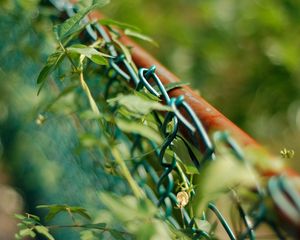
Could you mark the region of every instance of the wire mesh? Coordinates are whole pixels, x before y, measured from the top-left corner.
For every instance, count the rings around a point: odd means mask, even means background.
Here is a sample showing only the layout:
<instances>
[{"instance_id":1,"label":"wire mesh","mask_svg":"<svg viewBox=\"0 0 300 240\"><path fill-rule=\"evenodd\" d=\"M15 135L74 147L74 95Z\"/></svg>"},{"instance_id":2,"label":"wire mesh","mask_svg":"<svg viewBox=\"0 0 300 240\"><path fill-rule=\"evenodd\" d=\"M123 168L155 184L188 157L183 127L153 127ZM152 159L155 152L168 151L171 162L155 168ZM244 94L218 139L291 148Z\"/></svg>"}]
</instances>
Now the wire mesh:
<instances>
[{"instance_id":1,"label":"wire mesh","mask_svg":"<svg viewBox=\"0 0 300 240\"><path fill-rule=\"evenodd\" d=\"M202 123L193 110L185 100L183 96L178 96L176 99L169 96L168 91L161 81L159 77L155 72L155 66L148 68L140 68L137 72L130 62L127 60L124 54L119 52L114 46L110 37L105 28L98 23L90 23L87 16L83 21L86 25L85 30L89 41L95 41L99 38L102 38L108 51L112 57L109 61L109 66L106 70L107 76L110 80L105 87L105 98L109 98L110 90L114 82L119 81L120 78L126 81L134 87L136 91L147 91L156 97L162 99L164 103L170 107L172 111L166 112L162 118L159 113L153 112L154 117L164 138L163 144L159 146L154 142L149 140L149 144L154 148L155 154L160 166L160 170L155 169L145 158L134 162L132 169L132 174L146 194L159 208L161 213L175 228L180 229L184 228L192 233L194 239L210 239L210 233L203 230L198 227L194 219L185 208L180 205L179 197L176 193L174 178L174 174L179 175L185 183L187 188L192 190L188 193L187 197L193 197L196 193L187 177L178 164L176 152L173 151L174 141L181 138L189 153L194 165L201 175L205 165L210 162L215 160L217 154L214 148L213 142ZM257 183L255 191L258 195L259 201L250 211L245 211L241 203L237 201L236 207L244 226L245 230L237 235L232 229L228 222L214 203L210 202L207 209L214 213L230 239L256 239L256 235L255 231L260 225L264 223L268 224L279 239L284 239L285 237L274 221L267 217L267 209L265 198L268 193ZM270 194L275 200L278 206L285 206L289 205L280 194L288 194L297 207L298 211L300 209L299 196L293 187L286 180L284 176L274 177L269 180L268 187ZM249 164L245 159L243 152L236 142L226 133L219 133L213 135L217 140L223 142L230 148L236 159L251 168ZM202 160L194 155L188 143L181 135L179 131L179 126L187 131L194 141L191 145L198 146L202 145L203 151ZM77 11L75 6L67 1L60 1L50 0L59 11L65 11L70 18ZM130 151L133 160L134 156L144 152L144 147L141 140L141 136L136 133ZM181 223L173 212L174 207L181 208L183 219ZM206 220L206 211L201 219ZM290 209L292 216L295 209ZM183 110L188 117L182 115ZM184 198L185 191L182 194Z\"/></svg>"}]
</instances>

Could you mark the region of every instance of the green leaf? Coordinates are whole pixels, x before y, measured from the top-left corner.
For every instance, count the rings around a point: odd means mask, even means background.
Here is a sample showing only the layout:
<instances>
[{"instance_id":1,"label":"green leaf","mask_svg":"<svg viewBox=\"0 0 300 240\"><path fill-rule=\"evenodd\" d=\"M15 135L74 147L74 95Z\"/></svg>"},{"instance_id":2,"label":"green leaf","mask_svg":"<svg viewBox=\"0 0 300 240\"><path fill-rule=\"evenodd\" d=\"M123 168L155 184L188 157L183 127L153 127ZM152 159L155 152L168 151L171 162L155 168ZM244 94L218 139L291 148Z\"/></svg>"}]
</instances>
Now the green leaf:
<instances>
[{"instance_id":1,"label":"green leaf","mask_svg":"<svg viewBox=\"0 0 300 240\"><path fill-rule=\"evenodd\" d=\"M162 138L159 133L155 130L146 125L139 123L135 122L131 122L121 119L116 119L116 123L119 128L123 131L127 133L132 133L139 134L144 137L149 139L157 143L157 144L161 144L162 142Z\"/></svg>"},{"instance_id":2,"label":"green leaf","mask_svg":"<svg viewBox=\"0 0 300 240\"><path fill-rule=\"evenodd\" d=\"M81 207L73 206L69 207L71 206L68 207L72 213L74 213L78 214L83 217L89 220L91 220L91 218L86 209Z\"/></svg>"},{"instance_id":3,"label":"green leaf","mask_svg":"<svg viewBox=\"0 0 300 240\"><path fill-rule=\"evenodd\" d=\"M116 230L111 230L110 233L114 238L115 239L121 240L125 240L128 239L124 237L122 233Z\"/></svg>"},{"instance_id":4,"label":"green leaf","mask_svg":"<svg viewBox=\"0 0 300 240\"><path fill-rule=\"evenodd\" d=\"M132 59L131 54L128 48L129 47L126 47L123 43L118 40L118 36L116 34L112 33L111 32L113 42L115 42L119 47L125 56L127 60L131 65L132 63Z\"/></svg>"},{"instance_id":5,"label":"green leaf","mask_svg":"<svg viewBox=\"0 0 300 240\"><path fill-rule=\"evenodd\" d=\"M15 214L15 217L23 222L20 224L26 224L24 225L29 226L34 225L39 223L40 219L39 217L31 214L22 215L20 214Z\"/></svg>"},{"instance_id":6,"label":"green leaf","mask_svg":"<svg viewBox=\"0 0 300 240\"><path fill-rule=\"evenodd\" d=\"M190 165L184 164L184 166L186 173L191 175L198 174L199 174L199 170L193 165Z\"/></svg>"},{"instance_id":7,"label":"green leaf","mask_svg":"<svg viewBox=\"0 0 300 240\"><path fill-rule=\"evenodd\" d=\"M16 216L14 217L20 220L26 219L27 217L23 215L19 214L15 214L14 216Z\"/></svg>"},{"instance_id":8,"label":"green leaf","mask_svg":"<svg viewBox=\"0 0 300 240\"><path fill-rule=\"evenodd\" d=\"M93 0L93 4L97 6L94 7L99 8L100 8L110 3L110 0ZM83 0L85 1L87 0Z\"/></svg>"},{"instance_id":9,"label":"green leaf","mask_svg":"<svg viewBox=\"0 0 300 240\"><path fill-rule=\"evenodd\" d=\"M15 235L15 239L19 240L23 238L17 233Z\"/></svg>"},{"instance_id":10,"label":"green leaf","mask_svg":"<svg viewBox=\"0 0 300 240\"><path fill-rule=\"evenodd\" d=\"M181 161L185 169L188 174L199 174L199 170L197 173L196 170L198 166L199 168L199 164L203 156L200 151L182 137L181 136L177 136L177 137L173 142L174 145L173 148L176 153Z\"/></svg>"},{"instance_id":11,"label":"green leaf","mask_svg":"<svg viewBox=\"0 0 300 240\"><path fill-rule=\"evenodd\" d=\"M81 225L85 228L94 229L104 230L102 229L106 228L107 224L105 223L96 223L92 224L87 224Z\"/></svg>"},{"instance_id":12,"label":"green leaf","mask_svg":"<svg viewBox=\"0 0 300 240\"><path fill-rule=\"evenodd\" d=\"M108 103L112 104L117 103L122 106L126 108L130 111L134 113L145 115L149 113L154 110L161 111L172 111L172 108L168 106L163 105L159 102L144 98L140 96L134 95L120 95L115 98L111 99L108 100Z\"/></svg>"},{"instance_id":13,"label":"green leaf","mask_svg":"<svg viewBox=\"0 0 300 240\"><path fill-rule=\"evenodd\" d=\"M125 29L124 33L128 36L140 39L151 43L155 46L158 47L158 43L156 42L150 37L140 33L132 30L130 29Z\"/></svg>"},{"instance_id":14,"label":"green leaf","mask_svg":"<svg viewBox=\"0 0 300 240\"><path fill-rule=\"evenodd\" d=\"M49 232L48 228L47 228L44 226L38 225L40 226L35 226L34 228L36 231L37 232L42 235L44 236L49 240L55 240L54 238Z\"/></svg>"},{"instance_id":15,"label":"green leaf","mask_svg":"<svg viewBox=\"0 0 300 240\"><path fill-rule=\"evenodd\" d=\"M102 56L98 55L93 55L90 59L95 63L99 65L108 65L108 61Z\"/></svg>"},{"instance_id":16,"label":"green leaf","mask_svg":"<svg viewBox=\"0 0 300 240\"><path fill-rule=\"evenodd\" d=\"M258 177L252 172L242 163L238 160L231 154L227 153L228 154L219 155L216 159L205 166L198 178L197 181L198 188L201 190L197 196L196 194L194 202L198 204L195 206L197 211L203 210L207 203L216 199L221 195L229 191L231 188L239 186L244 187L254 187L256 183L255 182Z\"/></svg>"},{"instance_id":17,"label":"green leaf","mask_svg":"<svg viewBox=\"0 0 300 240\"><path fill-rule=\"evenodd\" d=\"M69 36L74 33L82 29L81 21L92 9L96 7L96 5L92 5L92 6L85 8L81 10L77 13L72 16L71 18L67 19L64 23L54 26L54 32L56 36L57 40L58 40L61 42Z\"/></svg>"},{"instance_id":18,"label":"green leaf","mask_svg":"<svg viewBox=\"0 0 300 240\"><path fill-rule=\"evenodd\" d=\"M81 207L64 205L40 205L36 207L39 208L47 208L50 210L45 218L46 221L48 221L52 220L55 216L61 212L69 212L78 214L90 220L91 220L91 217L88 215L87 210Z\"/></svg>"},{"instance_id":19,"label":"green leaf","mask_svg":"<svg viewBox=\"0 0 300 240\"><path fill-rule=\"evenodd\" d=\"M55 216L61 212L67 211L65 205L40 205L36 207L39 208L48 208L49 210L49 211L45 218L46 221L51 221Z\"/></svg>"},{"instance_id":20,"label":"green leaf","mask_svg":"<svg viewBox=\"0 0 300 240\"><path fill-rule=\"evenodd\" d=\"M95 48L88 46L80 44L76 44L69 47L68 46L67 51L72 53L76 53L84 56L88 58L97 64L102 65L108 65L108 62L105 57L111 57L111 56L104 53L102 53L96 50Z\"/></svg>"},{"instance_id":21,"label":"green leaf","mask_svg":"<svg viewBox=\"0 0 300 240\"><path fill-rule=\"evenodd\" d=\"M110 26L114 26L118 27L122 29L130 29L134 31L138 32L142 31L137 27L126 23L121 22L111 19L102 19L98 21L101 25Z\"/></svg>"},{"instance_id":22,"label":"green leaf","mask_svg":"<svg viewBox=\"0 0 300 240\"><path fill-rule=\"evenodd\" d=\"M35 226L33 225L38 224L38 222L31 218L26 218L22 220L22 224L23 222L27 227L31 226Z\"/></svg>"},{"instance_id":23,"label":"green leaf","mask_svg":"<svg viewBox=\"0 0 300 240\"><path fill-rule=\"evenodd\" d=\"M22 222L23 223L18 223L17 225L19 229L23 229L28 228L27 225Z\"/></svg>"},{"instance_id":24,"label":"green leaf","mask_svg":"<svg viewBox=\"0 0 300 240\"><path fill-rule=\"evenodd\" d=\"M96 9L101 8L106 5L110 3L110 0L79 0L81 1L77 1L76 5L80 7L81 7L85 8L90 6L93 5L94 5Z\"/></svg>"},{"instance_id":25,"label":"green leaf","mask_svg":"<svg viewBox=\"0 0 300 240\"><path fill-rule=\"evenodd\" d=\"M24 229L20 230L18 234L22 237L31 236L29 237L34 238L36 235L34 231L30 229L26 228L28 229Z\"/></svg>"},{"instance_id":26,"label":"green leaf","mask_svg":"<svg viewBox=\"0 0 300 240\"><path fill-rule=\"evenodd\" d=\"M52 54L48 57L46 64L41 71L37 79L37 84L43 84L49 74L53 72L57 67L62 60L63 60L64 54L64 53L59 51Z\"/></svg>"},{"instance_id":27,"label":"green leaf","mask_svg":"<svg viewBox=\"0 0 300 240\"><path fill-rule=\"evenodd\" d=\"M27 213L30 218L38 222L40 221L40 217L36 216L37 215L29 214Z\"/></svg>"},{"instance_id":28,"label":"green leaf","mask_svg":"<svg viewBox=\"0 0 300 240\"><path fill-rule=\"evenodd\" d=\"M68 51L77 53L85 56L89 58L90 58L94 55L96 55L108 57L113 57L109 55L98 51L95 48L81 44L74 44L67 48Z\"/></svg>"}]
</instances>

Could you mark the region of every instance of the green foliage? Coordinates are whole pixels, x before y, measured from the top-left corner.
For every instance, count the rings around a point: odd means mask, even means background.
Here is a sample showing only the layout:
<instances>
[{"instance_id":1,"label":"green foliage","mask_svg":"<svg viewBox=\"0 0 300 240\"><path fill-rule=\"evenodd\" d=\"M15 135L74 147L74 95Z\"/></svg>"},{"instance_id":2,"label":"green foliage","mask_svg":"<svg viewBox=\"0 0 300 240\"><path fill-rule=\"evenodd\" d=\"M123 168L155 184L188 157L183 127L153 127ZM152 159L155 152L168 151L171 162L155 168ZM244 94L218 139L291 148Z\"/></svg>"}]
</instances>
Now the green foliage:
<instances>
[{"instance_id":1,"label":"green foliage","mask_svg":"<svg viewBox=\"0 0 300 240\"><path fill-rule=\"evenodd\" d=\"M99 20L99 23L105 26L113 27L117 27L123 30L124 30L124 34L128 36L143 40L144 41L151 43L156 46L158 46L157 42L155 42L152 38L141 33L141 29L140 29L137 27L130 24L125 23L121 22L111 19L103 19Z\"/></svg>"},{"instance_id":2,"label":"green foliage","mask_svg":"<svg viewBox=\"0 0 300 240\"><path fill-rule=\"evenodd\" d=\"M101 65L108 65L108 62L105 57L110 57L106 54L102 53L98 51L94 48L89 46L86 46L82 44L74 44L67 48L66 50L71 53L76 53L88 58L95 63Z\"/></svg>"},{"instance_id":3,"label":"green foliage","mask_svg":"<svg viewBox=\"0 0 300 240\"><path fill-rule=\"evenodd\" d=\"M16 239L27 239L27 237L35 238L37 234L44 236L47 240L54 240L54 237L49 233L49 229L45 226L41 225L39 217L31 214L21 215L16 213L15 217L20 221L19 225L18 223L19 231L15 236Z\"/></svg>"},{"instance_id":4,"label":"green foliage","mask_svg":"<svg viewBox=\"0 0 300 240\"><path fill-rule=\"evenodd\" d=\"M37 83L41 85L38 94L44 85L45 81L49 74L53 72L64 58L64 56L67 56L75 68L76 70L76 66L74 64L74 57L70 56L69 53L75 53L88 58L95 63L101 65L107 65L108 63L105 57L108 57L108 55L97 51L94 47L88 46L81 44L76 44L72 45L66 49L64 47L74 36L74 35L82 30L84 26L81 21L89 12L97 6L97 3L81 10L72 17L67 19L64 23L60 24L54 26L53 30L55 34L56 38L60 44L60 51L56 52L49 56L46 64L38 76ZM105 3L103 1L102 5Z\"/></svg>"},{"instance_id":5,"label":"green foliage","mask_svg":"<svg viewBox=\"0 0 300 240\"><path fill-rule=\"evenodd\" d=\"M57 25L55 25L53 29L56 37L58 41L63 42L67 39L66 38L79 31L83 28L82 24L80 24L82 19L94 8L95 8L95 5L92 5L92 6L85 8L81 10L73 16L67 19L64 23Z\"/></svg>"},{"instance_id":6,"label":"green foliage","mask_svg":"<svg viewBox=\"0 0 300 240\"><path fill-rule=\"evenodd\" d=\"M125 29L131 29L136 31L140 31L140 29L135 26L122 22L117 21L112 19L108 19L106 18L104 19L100 19L99 22L101 25L108 26L115 26L121 29L127 30Z\"/></svg>"},{"instance_id":7,"label":"green foliage","mask_svg":"<svg viewBox=\"0 0 300 240\"><path fill-rule=\"evenodd\" d=\"M49 210L49 211L46 217L45 218L46 221L50 221L58 214L62 212L64 212L68 213L72 215L74 213L78 214L83 217L88 219L92 219L91 218L87 212L87 210L81 207L76 206L58 205L40 205L36 207L39 208L45 208Z\"/></svg>"},{"instance_id":8,"label":"green foliage","mask_svg":"<svg viewBox=\"0 0 300 240\"><path fill-rule=\"evenodd\" d=\"M86 155L83 162L76 156L71 162L67 157L69 153L57 157L58 165L51 173L60 172L64 161L67 168L60 179L64 179L64 174L72 172L71 168L77 163L82 170L71 176L72 181L67 184L68 188L74 187L83 199L91 197L90 191L100 192L100 200L88 203L89 212L77 203L70 205L45 205L39 207L48 209L48 214L43 220L55 221L65 215L70 217L72 224L42 225L40 219L33 215L16 215L20 222L20 230L16 238L43 236L47 239L53 240L52 232L62 228L70 228L79 231L81 240L104 239L187 239L195 237L195 228L204 232L205 238L216 239L214 219L205 216L207 202L216 199L222 201L235 190L249 211L255 207L258 200L257 194L252 191L258 185L265 190L264 182L260 181L251 165L272 169L268 157L257 152L246 154L250 167L236 158L233 153L216 142L217 156L215 160L200 171L193 165L193 161L202 159L202 154L182 138L177 138L167 148L164 161L169 163L176 158L176 171L173 175L177 205L172 206L174 217L179 223L179 229L175 229L169 220L164 217L162 213L165 206L158 208L145 197L145 184L149 185L156 195L159 191L146 173L137 166L144 161L152 165L159 175L164 169L159 164L156 152L165 140L162 136L159 122L153 115L154 111L159 119L163 119L159 112L172 111L143 89L139 92L129 90L119 77L115 77L113 87L106 92L104 86L111 80L106 76L107 59L111 57L108 53L103 40L87 45L82 44L77 37L84 27L81 22L88 12L97 6L91 4L105 5L108 1L82 1L78 4L83 9L62 24L57 25L54 29L58 43L56 52L50 55L37 80L41 90L50 74L53 76L47 89L42 96L41 113L37 119L43 131L53 121L58 121L58 117L66 116L59 123L57 128L52 129L53 132L64 132L64 137L60 135L55 139L41 135L38 140L47 142L47 147L51 148L48 142L58 142L55 152L65 147L60 141L69 133L66 145L76 145L78 155ZM241 27L233 25L235 21L221 21L216 18L226 18L225 13L219 15L212 11L219 1L205 2L201 3L185 3L182 9L198 6L204 13L201 28L194 43L189 42L185 35L191 34L187 29L176 25L173 9L169 7L172 21L166 21L153 31L163 36L166 28L174 30L174 39L167 42L158 54L165 55L178 53L173 41L182 41L195 50L190 56L181 52L179 56L180 66L172 68L180 72L183 66L191 68L193 78L202 80L206 77L225 77L230 80L233 72L242 73L237 67L233 70L227 66L222 70L229 57L235 59L229 52L235 53L236 43L233 49L228 47L228 42L214 42L214 36ZM109 19L99 21L103 25L107 26L113 39L113 44L133 66L129 46L123 45L119 40L120 34L114 27L122 29L129 36L152 42L152 39L140 33L139 29L131 25ZM124 185L118 189L115 178L113 183L109 182L106 190L117 191L118 195L102 191L102 185L109 180L99 177L99 172L116 176ZM88 176L98 176L90 181L98 187L88 189L79 187L86 176L80 177L86 171ZM274 27L281 24L276 17L265 19L261 13L264 24ZM183 210L188 211L192 218L191 225L187 226L182 220ZM175 83L165 87L167 91L187 84ZM153 21L149 21L144 25L155 23L156 19L151 11L144 15L151 14ZM181 202L178 193L186 196L185 205ZM147 175L144 179L136 177L136 167L142 176ZM72 129L74 133L67 127L66 122L73 122ZM175 123L169 122L168 131L172 131ZM218 51L223 44L231 50ZM138 147L134 153L129 152L135 143ZM194 64L202 64L208 67L202 72L202 68ZM215 23L211 26L207 19L215 19ZM48 165L41 164L42 171L46 171ZM193 11L185 17L194 18ZM102 97L108 92L109 101ZM251 75L248 70L243 76ZM217 69L214 76L211 69ZM63 104L64 100L68 103L68 107ZM235 204L232 199L230 206ZM58 180L55 185L61 185ZM115 95L121 91L122 95ZM237 233L242 231L236 228ZM184 29L184 34L179 29ZM171 3L168 1L162 5Z\"/></svg>"},{"instance_id":9,"label":"green foliage","mask_svg":"<svg viewBox=\"0 0 300 240\"><path fill-rule=\"evenodd\" d=\"M56 52L52 54L48 57L46 64L41 71L37 79L37 83L41 85L40 90L43 85L44 85L45 81L49 74L53 72L58 66L61 61L62 61L64 57L64 53L62 52Z\"/></svg>"},{"instance_id":10,"label":"green foliage","mask_svg":"<svg viewBox=\"0 0 300 240\"><path fill-rule=\"evenodd\" d=\"M90 6L94 6L95 9L101 8L110 3L110 0L81 0L77 2L77 5L81 7L85 7L85 8Z\"/></svg>"},{"instance_id":11,"label":"green foliage","mask_svg":"<svg viewBox=\"0 0 300 240\"><path fill-rule=\"evenodd\" d=\"M158 214L158 209L147 199L139 200L131 196L125 196L121 200L119 196L114 196L110 194L102 193L100 196L101 202L102 200L108 210L113 217L115 224L121 222L123 226L134 236L138 239L174 239L174 237L178 237L178 239L190 239L183 234L174 234L172 227L167 225L164 221L154 216Z\"/></svg>"},{"instance_id":12,"label":"green foliage","mask_svg":"<svg viewBox=\"0 0 300 240\"><path fill-rule=\"evenodd\" d=\"M45 226L40 223L39 217L30 214L22 215L16 214L16 218L21 221L18 225L20 229L16 236L17 239L23 239L27 237L35 238L37 234L43 235L47 240L54 240L54 237L48 232L58 228L78 228L83 229L80 233L80 240L89 240L96 239L106 232L116 239L131 239L135 238L150 239L162 238L167 239L173 239L175 235L181 239L189 239L183 234L175 234L176 230L167 225L163 220L158 218L158 209L148 199L141 199L139 200L132 196L123 196L123 197L112 195L108 193L101 193L100 198L108 211L107 213L113 221L108 224L114 226L121 226L121 228L110 228L107 223L94 223L90 221L89 223L79 223L78 220L72 225L57 226L53 225ZM44 220L48 221L56 217L59 212L78 213L89 220L91 219L84 208L64 205L44 205L37 208L45 208L49 209L49 213ZM75 220L71 214L71 216L74 222Z\"/></svg>"},{"instance_id":13,"label":"green foliage","mask_svg":"<svg viewBox=\"0 0 300 240\"><path fill-rule=\"evenodd\" d=\"M81 207L72 207L64 205L45 205L40 207L50 209L45 219L51 221L58 213L67 212L71 217L76 226L85 229L81 234L81 239L92 239L100 235L96 230L110 233L111 238L122 239L134 237L140 239L187 239L195 237L197 229L210 238L215 237L213 231L214 225L207 219L201 218L201 214L207 211L207 205L225 195L230 194L230 190L249 192L251 188L258 185L259 179L253 169L239 160L222 144L217 143L218 154L216 159L202 167L201 171L193 164L201 160L203 155L193 146L180 136L167 146L162 161L167 165L175 159L175 164L177 172L174 176L176 184L176 199L179 215L175 217L181 222L182 226L176 230L169 220L164 220L162 212L152 203L146 199L146 193L142 183L136 179L131 169L137 164L136 160L145 157L149 160L154 157L152 153L168 140L162 138L161 127L158 120L160 112L173 112L171 108L161 104L159 99L151 95L144 89L138 92L125 88L125 94L120 94L107 100L103 99L101 92L97 95L92 87L93 82L89 79L89 69L94 70L92 62L105 66L108 62L106 58L111 58L104 47L106 40L102 39L88 46L76 43L69 46L69 42L75 38L81 30L80 22L91 8L85 8L64 23L59 25L54 29L59 43L59 48L68 59L70 64L64 71L73 71L80 84L81 92L76 92L75 96L85 98L91 110L90 112L85 111L80 117L90 124L94 121L100 132L98 137L92 130L80 135L81 149L87 149L100 150L106 160L103 169L124 179L127 183L132 195L118 196L101 192L100 201L107 210L100 214L107 216L105 222L98 223ZM124 29L125 34L148 41L153 40L135 31L133 27L111 20L107 19L99 22L108 26L114 45L126 58L134 68L129 49L119 41L120 34L112 26ZM73 78L66 83L65 89L54 100L61 98L62 94L68 94L74 87ZM193 219L188 227L184 222L184 216L182 212L184 208L189 209ZM140 153L148 150L149 154L139 156L132 153L129 145L138 144ZM78 224L72 214L79 214L91 222ZM167 86L167 91L186 85L174 83ZM171 121L168 125L168 131L172 132L175 123ZM134 142L135 136L139 136L139 143ZM167 211L173 211L172 207L166 205ZM115 86L123 88L119 82ZM153 115L155 111L157 115L155 119Z\"/></svg>"},{"instance_id":14,"label":"green foliage","mask_svg":"<svg viewBox=\"0 0 300 240\"><path fill-rule=\"evenodd\" d=\"M200 203L195 207L199 210L204 208L208 202L217 200L221 196L232 188L248 188L250 189L255 187L256 182L259 182L259 178L254 170L249 170L246 165L242 163L237 161L230 153L224 153L226 154L219 155L215 161L206 166L202 174L198 176L198 183L197 188L201 189L201 192L196 195L195 203ZM210 176L218 176L216 177L208 177Z\"/></svg>"},{"instance_id":15,"label":"green foliage","mask_svg":"<svg viewBox=\"0 0 300 240\"><path fill-rule=\"evenodd\" d=\"M149 42L158 47L158 44L151 38L145 35L130 29L125 29L124 33L128 36L143 40Z\"/></svg>"},{"instance_id":16,"label":"green foliage","mask_svg":"<svg viewBox=\"0 0 300 240\"><path fill-rule=\"evenodd\" d=\"M117 103L119 105L124 107L129 111L136 114L145 115L150 113L154 110L161 111L172 111L171 107L170 107L163 105L156 100L156 101L152 99L147 98L147 95L142 95L137 93L134 95L120 95L115 98L107 100L109 104L113 104Z\"/></svg>"},{"instance_id":17,"label":"green foliage","mask_svg":"<svg viewBox=\"0 0 300 240\"><path fill-rule=\"evenodd\" d=\"M39 208L49 208L49 213L45 219L47 221L55 218L58 213L64 211L69 213L74 223L75 224L61 226L55 225L45 226L41 224L39 217L31 214L21 215L16 213L15 217L21 222L18 224L19 232L15 235L16 239L26 239L30 237L34 239L38 234L44 236L48 240L54 240L54 237L49 232L53 230L59 228L76 228L85 229L81 231L80 238L82 240L89 240L93 239L97 236L99 236L104 232L109 232L113 235L117 235L121 236L126 235L130 235L129 233L120 230L109 228L106 223L94 223L90 222L85 224L77 222L71 213L76 213L84 217L89 220L91 220L87 212L84 208L65 205L46 205L42 206L39 206Z\"/></svg>"},{"instance_id":18,"label":"green foliage","mask_svg":"<svg viewBox=\"0 0 300 240\"><path fill-rule=\"evenodd\" d=\"M150 140L152 140L158 144L161 144L162 142L162 138L158 132L157 134L157 130L155 130L152 128L146 125L140 123L140 124L136 122L132 122L120 119L117 119L116 122L117 126L124 132L127 133L131 133L138 134L149 139Z\"/></svg>"}]
</instances>

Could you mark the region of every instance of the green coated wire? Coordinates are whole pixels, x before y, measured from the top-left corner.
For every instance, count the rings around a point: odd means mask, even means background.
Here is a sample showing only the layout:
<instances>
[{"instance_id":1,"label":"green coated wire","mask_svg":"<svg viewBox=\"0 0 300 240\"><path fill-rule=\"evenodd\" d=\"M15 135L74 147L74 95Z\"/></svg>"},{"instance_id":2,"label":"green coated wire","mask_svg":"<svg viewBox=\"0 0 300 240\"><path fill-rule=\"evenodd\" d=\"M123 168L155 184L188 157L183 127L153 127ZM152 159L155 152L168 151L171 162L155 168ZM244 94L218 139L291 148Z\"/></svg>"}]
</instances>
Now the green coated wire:
<instances>
[{"instance_id":1,"label":"green coated wire","mask_svg":"<svg viewBox=\"0 0 300 240\"><path fill-rule=\"evenodd\" d=\"M161 211L164 211L165 218L174 226L178 229L181 227L172 215L172 210L174 205L178 204L174 191L173 171L179 171L182 179L188 179L178 167L175 154L170 163L165 160L165 153L167 149L171 149L173 140L178 136L178 126L179 122L188 130L195 140L201 139L201 143L194 141L195 146L204 145L205 149L202 161L199 161L194 155L193 162L199 170L203 162L215 159L215 154L214 147L202 123L193 110L187 103L182 95L176 98L170 98L167 91L155 71L155 66L148 68L140 68L137 73L132 65L128 62L124 54L119 54L112 43L110 37L104 29L99 23L87 24L86 30L92 40L96 40L98 34L104 39L108 51L113 58L109 59L109 67L107 73L110 80L106 86L105 97L108 98L109 90L114 82L120 77L128 82L132 82L135 87L138 91L145 88L153 95L164 99L166 104L172 107L173 111L166 114L163 123L159 118L155 112L154 114L155 118L165 138L163 145L159 147L150 141L163 171L160 177L154 167L144 159L135 163L133 171L139 180L138 182L151 200L159 206L164 205L164 209L160 207ZM283 235L277 230L272 222L268 222L265 218L266 212L266 208L263 201L266 193L257 185L257 190L260 201L258 208L258 213L253 217L254 222L251 227L248 220L248 216L240 205L237 206L241 217L246 227L246 231L239 235L238 239L245 239L248 237L252 240L256 239L254 230L263 222L266 222L273 228L275 233L280 237ZM300 199L291 184L283 178L277 179L271 179L268 186L271 193L276 196L274 200L282 202L283 192L288 194L291 198L293 203L293 207L300 211ZM210 239L210 235L200 229L195 228L194 219L191 219L187 212L183 209L184 220L183 224L189 227L195 235L195 239L203 238ZM237 239L227 222L218 209L213 203L209 203L208 208L213 211L222 225L231 240ZM245 161L243 152L232 138L226 133L221 133L220 136L233 151L234 155L240 160ZM50 0L57 6L60 11L66 10L69 15L74 14L74 6L59 4L64 1ZM136 136L135 140L131 149L131 154L138 150L143 151L142 141L140 136ZM145 174L149 175L155 185L158 196L147 183L147 177ZM173 119L175 123L172 131L167 132L167 125ZM184 117L179 110L181 107L188 115L191 122ZM156 85L158 91L149 83L150 78ZM206 219L205 214L202 219Z\"/></svg>"},{"instance_id":2,"label":"green coated wire","mask_svg":"<svg viewBox=\"0 0 300 240\"><path fill-rule=\"evenodd\" d=\"M209 203L208 206L208 208L212 210L215 214L221 223L231 240L236 240L236 238L234 234L229 225L221 213L213 203Z\"/></svg>"}]
</instances>

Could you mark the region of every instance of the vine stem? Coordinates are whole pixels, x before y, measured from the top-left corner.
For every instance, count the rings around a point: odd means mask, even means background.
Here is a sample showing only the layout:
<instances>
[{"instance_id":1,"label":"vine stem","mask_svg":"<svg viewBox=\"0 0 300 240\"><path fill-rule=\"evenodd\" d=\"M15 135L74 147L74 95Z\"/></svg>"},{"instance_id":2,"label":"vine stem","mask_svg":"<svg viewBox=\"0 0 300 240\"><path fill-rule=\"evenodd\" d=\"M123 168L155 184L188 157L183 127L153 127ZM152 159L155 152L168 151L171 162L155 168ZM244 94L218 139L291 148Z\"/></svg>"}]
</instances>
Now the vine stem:
<instances>
[{"instance_id":1,"label":"vine stem","mask_svg":"<svg viewBox=\"0 0 300 240\"><path fill-rule=\"evenodd\" d=\"M119 151L114 148L113 147L112 152L112 153L116 161L120 167L122 173L125 178L129 184L134 194L138 199L142 199L145 197L143 192L131 175L131 174L119 152ZM90 106L93 112L98 116L102 115L101 114L93 97L89 89L89 88L84 79L83 70L83 63L84 57L82 54L80 57L81 70L80 68L80 81L81 85L89 100Z\"/></svg>"},{"instance_id":2,"label":"vine stem","mask_svg":"<svg viewBox=\"0 0 300 240\"><path fill-rule=\"evenodd\" d=\"M134 195L139 199L143 199L145 197L143 192L136 182L133 178L130 172L125 163L125 162L121 156L119 151L115 148L113 148L112 151L112 153L116 161L120 167L122 173L124 177L127 181L132 190Z\"/></svg>"},{"instance_id":3,"label":"vine stem","mask_svg":"<svg viewBox=\"0 0 300 240\"><path fill-rule=\"evenodd\" d=\"M76 66L71 57L70 57L68 52L60 41L58 41L61 48L66 55L70 62L73 66L76 72L78 70L77 66Z\"/></svg>"},{"instance_id":4,"label":"vine stem","mask_svg":"<svg viewBox=\"0 0 300 240\"><path fill-rule=\"evenodd\" d=\"M89 103L92 110L97 116L100 116L101 115L97 105L84 79L83 71L80 71L80 81L82 88L86 94L89 100Z\"/></svg>"},{"instance_id":5,"label":"vine stem","mask_svg":"<svg viewBox=\"0 0 300 240\"><path fill-rule=\"evenodd\" d=\"M188 190L189 188L189 186L187 180L183 171L181 167L178 162L176 162L176 166L179 172L180 176L182 179L184 186L185 190Z\"/></svg>"},{"instance_id":6,"label":"vine stem","mask_svg":"<svg viewBox=\"0 0 300 240\"><path fill-rule=\"evenodd\" d=\"M56 225L44 226L46 227L50 230L52 230L64 228L84 228L95 229L105 231L111 232L109 231L114 231L118 232L122 234L130 235L131 234L125 231L117 230L105 227L99 227L99 226L92 228L90 226L83 224L85 225L74 224L72 225Z\"/></svg>"}]
</instances>

